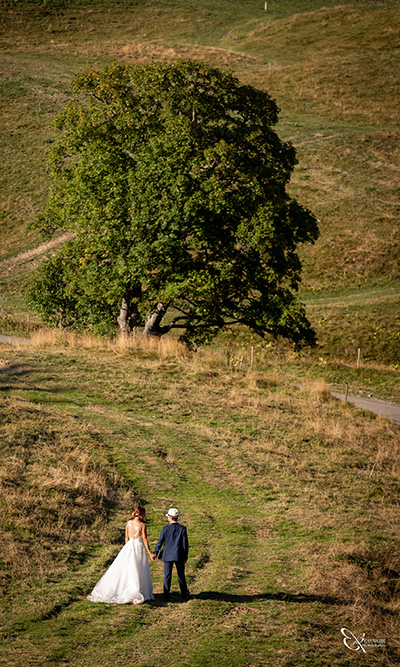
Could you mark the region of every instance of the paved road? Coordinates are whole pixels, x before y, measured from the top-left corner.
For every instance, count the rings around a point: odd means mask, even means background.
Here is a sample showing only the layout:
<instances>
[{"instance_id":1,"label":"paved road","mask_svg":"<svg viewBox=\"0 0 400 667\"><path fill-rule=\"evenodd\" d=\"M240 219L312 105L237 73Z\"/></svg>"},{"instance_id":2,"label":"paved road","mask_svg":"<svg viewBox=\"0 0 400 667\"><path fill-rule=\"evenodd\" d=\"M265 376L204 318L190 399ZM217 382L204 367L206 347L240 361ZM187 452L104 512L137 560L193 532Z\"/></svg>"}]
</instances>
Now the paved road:
<instances>
[{"instance_id":1,"label":"paved road","mask_svg":"<svg viewBox=\"0 0 400 667\"><path fill-rule=\"evenodd\" d=\"M355 405L363 410L366 410L372 412L377 415L391 419L395 423L400 425L400 406L396 404L376 399L347 395L347 401ZM332 392L332 395L337 398L344 401L345 395L343 394Z\"/></svg>"},{"instance_id":2,"label":"paved road","mask_svg":"<svg viewBox=\"0 0 400 667\"><path fill-rule=\"evenodd\" d=\"M0 343L4 343L20 345L27 345L31 343L30 339L14 336L4 335L0 335Z\"/></svg>"},{"instance_id":3,"label":"paved road","mask_svg":"<svg viewBox=\"0 0 400 667\"><path fill-rule=\"evenodd\" d=\"M376 399L369 398L365 398L357 396L347 395L347 401L355 405L361 409L369 411L379 416L387 418L400 425L400 405ZM14 336L0 335L0 343L4 343L22 345L26 345L30 344L30 339ZM332 396L340 400L344 401L345 395L340 393L332 392Z\"/></svg>"}]
</instances>

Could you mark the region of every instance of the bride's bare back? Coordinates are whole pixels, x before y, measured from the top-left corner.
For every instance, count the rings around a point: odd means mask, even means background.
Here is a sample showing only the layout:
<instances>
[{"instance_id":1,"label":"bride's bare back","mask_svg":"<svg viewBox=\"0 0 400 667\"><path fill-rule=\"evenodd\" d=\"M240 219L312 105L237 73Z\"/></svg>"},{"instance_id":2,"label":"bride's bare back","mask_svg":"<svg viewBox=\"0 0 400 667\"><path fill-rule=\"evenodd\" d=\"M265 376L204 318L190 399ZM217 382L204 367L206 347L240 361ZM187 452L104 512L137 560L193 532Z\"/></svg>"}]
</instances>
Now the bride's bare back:
<instances>
[{"instance_id":1,"label":"bride's bare back","mask_svg":"<svg viewBox=\"0 0 400 667\"><path fill-rule=\"evenodd\" d=\"M126 522L125 539L126 543L129 538L136 540L137 539L142 538L145 547L150 557L152 556L151 551L148 543L147 536L147 529L146 524L139 519L135 518Z\"/></svg>"},{"instance_id":2,"label":"bride's bare back","mask_svg":"<svg viewBox=\"0 0 400 667\"><path fill-rule=\"evenodd\" d=\"M129 520L126 525L126 534L129 538L133 539L137 539L142 536L142 531L143 531L142 527L146 525L142 522L133 520Z\"/></svg>"}]
</instances>

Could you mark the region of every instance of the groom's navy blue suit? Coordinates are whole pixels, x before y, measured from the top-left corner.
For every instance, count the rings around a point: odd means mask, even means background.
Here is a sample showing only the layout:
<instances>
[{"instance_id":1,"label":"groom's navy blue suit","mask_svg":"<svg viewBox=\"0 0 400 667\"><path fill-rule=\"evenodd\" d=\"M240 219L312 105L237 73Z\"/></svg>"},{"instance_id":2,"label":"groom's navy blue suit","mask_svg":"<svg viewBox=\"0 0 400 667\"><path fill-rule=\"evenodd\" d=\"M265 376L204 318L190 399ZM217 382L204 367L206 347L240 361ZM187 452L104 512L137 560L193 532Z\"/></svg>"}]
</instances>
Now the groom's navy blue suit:
<instances>
[{"instance_id":1,"label":"groom's navy blue suit","mask_svg":"<svg viewBox=\"0 0 400 667\"><path fill-rule=\"evenodd\" d=\"M181 594L185 599L189 594L186 583L185 572L185 564L188 556L189 546L186 527L180 524L176 520L171 523L163 527L159 539L155 548L154 553L157 557L162 547L163 547L160 557L164 562L164 596L168 601L171 586L172 570L175 562Z\"/></svg>"}]
</instances>

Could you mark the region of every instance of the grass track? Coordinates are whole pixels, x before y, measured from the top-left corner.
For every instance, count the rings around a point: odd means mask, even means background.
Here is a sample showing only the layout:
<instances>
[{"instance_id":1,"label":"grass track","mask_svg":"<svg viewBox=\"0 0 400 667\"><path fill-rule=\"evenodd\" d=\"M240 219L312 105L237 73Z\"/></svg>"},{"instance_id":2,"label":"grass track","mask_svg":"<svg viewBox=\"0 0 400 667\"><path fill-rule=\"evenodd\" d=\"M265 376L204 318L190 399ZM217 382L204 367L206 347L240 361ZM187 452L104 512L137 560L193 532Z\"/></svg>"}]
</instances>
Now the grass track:
<instances>
[{"instance_id":1,"label":"grass track","mask_svg":"<svg viewBox=\"0 0 400 667\"><path fill-rule=\"evenodd\" d=\"M68 665L84 667L123 665L128 657L141 667L148 665L305 665L358 664L358 658L343 646L339 627L350 627L369 636L385 637L389 646L385 651L372 649L364 656L366 664L394 664L399 655L396 615L398 540L398 429L385 421L364 417L360 412L325 399L310 389L304 393L287 384L271 358L265 370L243 375L227 370L218 355L182 359L179 352L118 354L114 351L61 348L18 350L2 346L3 448L2 469L10 477L10 461L21 466L20 434L38 433L45 425L45 435L25 443L25 466L19 487L3 486L2 503L20 505L18 520L2 515L7 547L1 558L17 571L26 550L48 555L40 571L25 564L25 578L6 580L2 627L7 638L3 658L10 665ZM191 550L187 569L193 598L183 606L177 597L166 607L161 603L162 575L159 563L151 564L157 603L139 608L92 605L84 598L121 546L122 529L132 503L132 492L148 505L150 542L155 545L167 506L178 505L189 531ZM43 545L37 540L49 518L27 502L30 490L51 507L52 494L58 493L58 506L89 514L84 532L71 526L65 536L66 512L50 515L55 527ZM91 475L91 485L119 480L103 509L88 491L72 492L78 472L83 490L85 474ZM83 437L94 470L73 459L72 440ZM18 413L20 417L13 427L4 417ZM78 465L74 477L63 464ZM51 450L50 432L59 444ZM55 477L54 464L65 474ZM14 443L10 450L3 443Z\"/></svg>"}]
</instances>

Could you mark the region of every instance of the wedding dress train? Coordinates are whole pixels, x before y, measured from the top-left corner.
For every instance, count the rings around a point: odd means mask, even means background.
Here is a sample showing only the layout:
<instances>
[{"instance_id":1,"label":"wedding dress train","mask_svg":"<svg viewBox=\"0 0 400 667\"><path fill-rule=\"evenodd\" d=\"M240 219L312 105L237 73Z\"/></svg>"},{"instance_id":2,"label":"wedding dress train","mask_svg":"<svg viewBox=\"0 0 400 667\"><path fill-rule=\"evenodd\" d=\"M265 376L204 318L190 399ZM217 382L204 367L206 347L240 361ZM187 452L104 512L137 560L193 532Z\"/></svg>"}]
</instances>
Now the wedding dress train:
<instances>
[{"instance_id":1,"label":"wedding dress train","mask_svg":"<svg viewBox=\"0 0 400 667\"><path fill-rule=\"evenodd\" d=\"M131 603L140 604L147 600L154 599L150 569L143 540L135 526L135 536L129 538L113 562L94 588L91 595L87 596L88 600L95 602L123 604Z\"/></svg>"}]
</instances>

